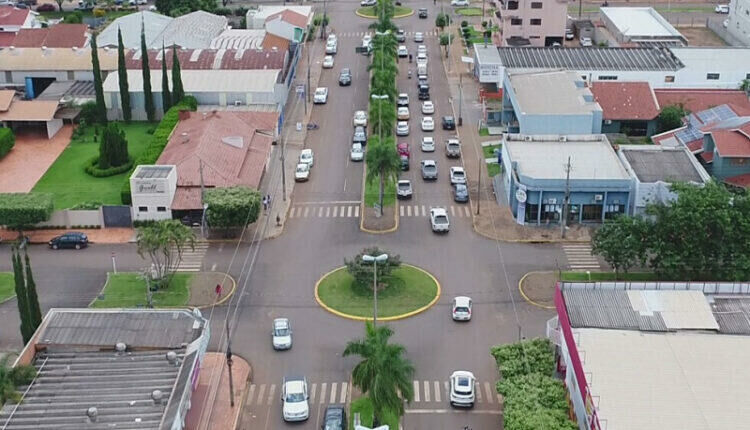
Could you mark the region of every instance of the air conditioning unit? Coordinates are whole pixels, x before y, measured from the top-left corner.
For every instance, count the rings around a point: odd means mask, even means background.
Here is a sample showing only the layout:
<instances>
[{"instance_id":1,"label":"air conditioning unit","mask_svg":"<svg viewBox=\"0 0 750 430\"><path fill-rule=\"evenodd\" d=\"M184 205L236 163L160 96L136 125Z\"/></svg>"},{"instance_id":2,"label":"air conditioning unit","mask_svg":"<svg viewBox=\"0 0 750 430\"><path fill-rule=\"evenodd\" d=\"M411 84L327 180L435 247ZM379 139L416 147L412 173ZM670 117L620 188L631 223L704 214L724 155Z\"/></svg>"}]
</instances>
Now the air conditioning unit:
<instances>
[{"instance_id":1,"label":"air conditioning unit","mask_svg":"<svg viewBox=\"0 0 750 430\"><path fill-rule=\"evenodd\" d=\"M603 195L599 194L598 194L594 196L594 200L598 202L603 200Z\"/></svg>"},{"instance_id":2,"label":"air conditioning unit","mask_svg":"<svg viewBox=\"0 0 750 430\"><path fill-rule=\"evenodd\" d=\"M612 120L604 120L604 124L606 125L610 125L612 124Z\"/></svg>"},{"instance_id":3,"label":"air conditioning unit","mask_svg":"<svg viewBox=\"0 0 750 430\"><path fill-rule=\"evenodd\" d=\"M560 142L567 142L567 136L560 136L559 139Z\"/></svg>"},{"instance_id":4,"label":"air conditioning unit","mask_svg":"<svg viewBox=\"0 0 750 430\"><path fill-rule=\"evenodd\" d=\"M237 106L241 106L243 104L241 100L235 100L234 105Z\"/></svg>"},{"instance_id":5,"label":"air conditioning unit","mask_svg":"<svg viewBox=\"0 0 750 430\"><path fill-rule=\"evenodd\" d=\"M524 140L528 142L532 141L533 140L532 136L528 135L526 136L524 136Z\"/></svg>"},{"instance_id":6,"label":"air conditioning unit","mask_svg":"<svg viewBox=\"0 0 750 430\"><path fill-rule=\"evenodd\" d=\"M556 198L551 198L549 199L548 200L548 204L552 204L553 205L557 204Z\"/></svg>"}]
</instances>

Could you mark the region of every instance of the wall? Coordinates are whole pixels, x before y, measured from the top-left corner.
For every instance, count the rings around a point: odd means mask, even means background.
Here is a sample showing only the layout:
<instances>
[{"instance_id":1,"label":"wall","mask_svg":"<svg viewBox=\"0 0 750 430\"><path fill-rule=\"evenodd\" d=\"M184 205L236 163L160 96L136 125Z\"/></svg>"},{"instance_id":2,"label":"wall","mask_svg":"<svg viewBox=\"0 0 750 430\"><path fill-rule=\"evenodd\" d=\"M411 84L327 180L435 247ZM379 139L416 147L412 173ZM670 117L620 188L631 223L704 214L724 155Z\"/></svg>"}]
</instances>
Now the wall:
<instances>
[{"instance_id":1,"label":"wall","mask_svg":"<svg viewBox=\"0 0 750 430\"><path fill-rule=\"evenodd\" d=\"M714 151L714 158L712 164L712 174L719 179L723 179L734 176L746 174L750 174L750 158L728 158L720 157L717 151ZM742 162L742 164L734 164L738 162Z\"/></svg>"},{"instance_id":2,"label":"wall","mask_svg":"<svg viewBox=\"0 0 750 430\"><path fill-rule=\"evenodd\" d=\"M177 168L171 170L166 178L148 179L140 179L134 177L137 172L131 175L130 181L131 187L132 215L134 220L155 220L172 219L171 205L173 201L176 189L177 181ZM157 207L164 207L166 211L159 211ZM146 211L141 211L142 206L146 208Z\"/></svg>"},{"instance_id":3,"label":"wall","mask_svg":"<svg viewBox=\"0 0 750 430\"><path fill-rule=\"evenodd\" d=\"M732 0L730 4L730 12L728 16L729 24L726 29L728 32L744 45L747 46L750 42L750 0Z\"/></svg>"},{"instance_id":4,"label":"wall","mask_svg":"<svg viewBox=\"0 0 750 430\"><path fill-rule=\"evenodd\" d=\"M265 28L268 33L281 37L288 40L294 40L295 32L296 27L278 18L273 20L266 23Z\"/></svg>"},{"instance_id":5,"label":"wall","mask_svg":"<svg viewBox=\"0 0 750 430\"><path fill-rule=\"evenodd\" d=\"M544 135L555 134L597 134L601 133L601 112L594 111L590 113L572 114L522 115L518 117L521 134L540 134Z\"/></svg>"},{"instance_id":6,"label":"wall","mask_svg":"<svg viewBox=\"0 0 750 430\"><path fill-rule=\"evenodd\" d=\"M66 209L62 210L54 211L48 221L36 224L37 227L61 226L65 226L65 228L71 228L74 226L103 226L103 218L101 213L101 209L93 210L75 210Z\"/></svg>"},{"instance_id":7,"label":"wall","mask_svg":"<svg viewBox=\"0 0 750 430\"><path fill-rule=\"evenodd\" d=\"M63 127L63 120L61 119L54 119L46 122L46 126L48 138L52 139L51 138L56 135L59 130Z\"/></svg>"},{"instance_id":8,"label":"wall","mask_svg":"<svg viewBox=\"0 0 750 430\"><path fill-rule=\"evenodd\" d=\"M531 9L531 1L527 1L519 0L517 10L509 10L503 7L500 12L503 17L501 20L503 45L509 37L522 37L528 39L532 46L545 46L545 37L554 37L559 38L561 42L564 36L567 19L567 2L556 0L534 0L543 4L542 9ZM516 17L523 20L521 25L511 25L510 17ZM530 25L530 19L541 19L541 25L537 26Z\"/></svg>"}]
</instances>

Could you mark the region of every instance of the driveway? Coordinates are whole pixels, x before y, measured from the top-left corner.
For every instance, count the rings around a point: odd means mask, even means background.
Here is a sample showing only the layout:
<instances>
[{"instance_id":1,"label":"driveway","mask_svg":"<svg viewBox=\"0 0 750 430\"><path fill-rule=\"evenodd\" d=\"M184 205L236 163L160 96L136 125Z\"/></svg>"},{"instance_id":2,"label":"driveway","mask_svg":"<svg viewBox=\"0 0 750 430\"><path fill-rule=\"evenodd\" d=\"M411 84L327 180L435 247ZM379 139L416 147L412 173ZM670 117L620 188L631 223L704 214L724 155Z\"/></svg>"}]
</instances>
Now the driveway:
<instances>
[{"instance_id":1,"label":"driveway","mask_svg":"<svg viewBox=\"0 0 750 430\"><path fill-rule=\"evenodd\" d=\"M16 135L16 143L12 150L0 162L0 192L6 193L17 192L29 192L70 142L73 129L72 125L65 125L51 140L41 134L22 132Z\"/></svg>"}]
</instances>

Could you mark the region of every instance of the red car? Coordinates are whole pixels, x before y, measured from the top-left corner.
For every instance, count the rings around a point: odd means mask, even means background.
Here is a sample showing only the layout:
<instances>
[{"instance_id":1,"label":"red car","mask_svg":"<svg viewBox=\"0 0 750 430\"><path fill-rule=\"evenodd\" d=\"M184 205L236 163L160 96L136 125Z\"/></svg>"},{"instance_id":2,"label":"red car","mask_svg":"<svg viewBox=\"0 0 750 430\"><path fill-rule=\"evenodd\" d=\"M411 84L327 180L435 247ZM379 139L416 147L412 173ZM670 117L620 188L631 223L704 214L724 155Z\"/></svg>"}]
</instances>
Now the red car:
<instances>
[{"instance_id":1,"label":"red car","mask_svg":"<svg viewBox=\"0 0 750 430\"><path fill-rule=\"evenodd\" d=\"M404 155L408 157L410 154L409 147L408 143L404 142L401 142L397 144L397 150L399 154L400 155Z\"/></svg>"},{"instance_id":2,"label":"red car","mask_svg":"<svg viewBox=\"0 0 750 430\"><path fill-rule=\"evenodd\" d=\"M36 9L37 12L53 12L57 10L56 6L50 3L44 3L46 4L39 5Z\"/></svg>"}]
</instances>

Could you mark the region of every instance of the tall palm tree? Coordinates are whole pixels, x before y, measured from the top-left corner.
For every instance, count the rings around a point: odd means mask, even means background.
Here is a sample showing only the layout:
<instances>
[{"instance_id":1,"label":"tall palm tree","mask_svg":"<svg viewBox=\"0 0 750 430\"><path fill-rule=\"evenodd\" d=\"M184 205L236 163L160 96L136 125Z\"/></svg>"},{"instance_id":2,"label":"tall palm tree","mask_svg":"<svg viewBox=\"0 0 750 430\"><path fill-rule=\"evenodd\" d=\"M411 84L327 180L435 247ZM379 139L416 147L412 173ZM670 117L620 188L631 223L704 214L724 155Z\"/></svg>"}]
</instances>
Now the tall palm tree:
<instances>
[{"instance_id":1,"label":"tall palm tree","mask_svg":"<svg viewBox=\"0 0 750 430\"><path fill-rule=\"evenodd\" d=\"M375 70L386 70L391 72L394 74L394 78L398 73L398 66L397 66L393 56L389 56L389 54L382 53L375 50L373 54L373 59L370 65L368 65L368 71Z\"/></svg>"},{"instance_id":2,"label":"tall palm tree","mask_svg":"<svg viewBox=\"0 0 750 430\"><path fill-rule=\"evenodd\" d=\"M393 34L389 34L387 35L377 35L373 40L373 52L383 52L387 54L387 56L393 60L397 54L398 42Z\"/></svg>"},{"instance_id":3,"label":"tall palm tree","mask_svg":"<svg viewBox=\"0 0 750 430\"><path fill-rule=\"evenodd\" d=\"M392 101L388 99L378 100L370 100L369 119L373 135L390 136L396 123L396 110Z\"/></svg>"},{"instance_id":4,"label":"tall palm tree","mask_svg":"<svg viewBox=\"0 0 750 430\"><path fill-rule=\"evenodd\" d=\"M400 417L404 412L404 401L410 403L413 399L413 387L411 382L414 368L410 361L404 357L405 349L404 345L388 343L394 331L388 326L375 327L369 320L366 324L365 338L352 341L348 343L344 351L343 356L357 355L363 359L354 368L352 374L352 383L361 389L371 399L376 417L382 417L384 412L397 413Z\"/></svg>"},{"instance_id":5,"label":"tall palm tree","mask_svg":"<svg viewBox=\"0 0 750 430\"><path fill-rule=\"evenodd\" d=\"M367 150L366 156L367 166L367 179L368 183L372 183L376 177L379 179L379 195L380 213L382 216L385 184L386 179L397 180L401 168L400 163L400 158L393 137L386 137L381 141L379 136L373 136L370 140L370 144Z\"/></svg>"},{"instance_id":6,"label":"tall palm tree","mask_svg":"<svg viewBox=\"0 0 750 430\"><path fill-rule=\"evenodd\" d=\"M378 70L373 72L370 85L370 90L371 94L380 95L387 95L391 101L396 101L397 91L395 81L395 76L389 71Z\"/></svg>"}]
</instances>

